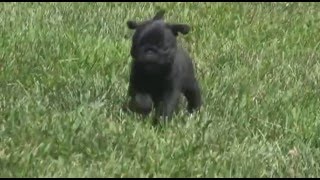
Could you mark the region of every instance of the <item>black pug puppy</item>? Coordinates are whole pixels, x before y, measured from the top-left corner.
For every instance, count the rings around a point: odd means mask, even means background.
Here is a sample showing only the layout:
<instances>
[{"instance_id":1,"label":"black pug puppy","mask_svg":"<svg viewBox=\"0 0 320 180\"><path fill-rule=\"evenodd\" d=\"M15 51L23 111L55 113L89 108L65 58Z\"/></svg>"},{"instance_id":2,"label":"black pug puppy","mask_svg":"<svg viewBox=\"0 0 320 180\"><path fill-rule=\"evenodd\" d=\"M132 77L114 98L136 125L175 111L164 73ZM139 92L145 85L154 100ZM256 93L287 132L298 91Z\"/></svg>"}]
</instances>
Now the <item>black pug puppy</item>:
<instances>
[{"instance_id":1,"label":"black pug puppy","mask_svg":"<svg viewBox=\"0 0 320 180\"><path fill-rule=\"evenodd\" d=\"M172 24L164 22L163 18L165 11L161 10L150 20L144 21L139 23L135 21L127 21L128 28L135 30L132 40L131 55L133 59L131 66L131 72L128 90L128 95L130 98L129 105L129 109L135 112L145 115L149 114L154 106L156 110L156 119L162 117L170 119L178 103L181 93L185 96L188 102L188 111L191 113L199 109L202 104L199 86L194 72L192 60L184 50L177 45L177 37L179 33L186 34L190 31L189 25L183 24Z\"/></svg>"}]
</instances>

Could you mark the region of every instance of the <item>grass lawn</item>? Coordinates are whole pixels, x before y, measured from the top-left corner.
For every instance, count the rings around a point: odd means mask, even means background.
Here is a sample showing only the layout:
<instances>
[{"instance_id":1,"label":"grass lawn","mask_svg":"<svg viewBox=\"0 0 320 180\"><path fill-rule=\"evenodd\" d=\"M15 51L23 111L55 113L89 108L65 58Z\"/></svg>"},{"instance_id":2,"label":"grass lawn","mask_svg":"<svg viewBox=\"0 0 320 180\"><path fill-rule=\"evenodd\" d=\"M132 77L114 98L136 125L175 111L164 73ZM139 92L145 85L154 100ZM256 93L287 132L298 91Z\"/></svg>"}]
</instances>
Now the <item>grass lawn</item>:
<instances>
[{"instance_id":1,"label":"grass lawn","mask_svg":"<svg viewBox=\"0 0 320 180\"><path fill-rule=\"evenodd\" d=\"M320 52L320 3L1 3L0 12L0 177L320 177L320 172ZM160 7L166 10L166 20L170 22L189 23L193 30L187 35L178 37L180 41L194 59L197 76L201 86L204 105L201 112L191 115L187 114L185 107L175 116L172 122L161 128L154 127L151 122L152 116L144 119L133 113L126 114L119 109L126 98L129 72L131 36L133 32L127 28L126 21L130 19L143 20L152 17Z\"/></svg>"}]
</instances>

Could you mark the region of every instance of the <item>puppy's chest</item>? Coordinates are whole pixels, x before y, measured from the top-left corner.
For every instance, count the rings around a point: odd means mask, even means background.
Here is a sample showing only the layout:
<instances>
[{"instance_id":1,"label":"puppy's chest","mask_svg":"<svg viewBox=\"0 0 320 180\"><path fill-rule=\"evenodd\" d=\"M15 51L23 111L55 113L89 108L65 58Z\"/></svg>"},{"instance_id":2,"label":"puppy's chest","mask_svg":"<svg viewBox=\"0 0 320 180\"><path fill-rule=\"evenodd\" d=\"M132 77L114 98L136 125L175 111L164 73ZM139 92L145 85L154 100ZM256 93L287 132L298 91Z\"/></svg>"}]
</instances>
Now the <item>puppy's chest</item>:
<instances>
[{"instance_id":1,"label":"puppy's chest","mask_svg":"<svg viewBox=\"0 0 320 180\"><path fill-rule=\"evenodd\" d=\"M141 75L141 74L136 78L136 82L135 82L139 89L142 91L150 93L158 93L162 92L169 86L170 82L169 80L162 77L153 76L147 75Z\"/></svg>"},{"instance_id":2,"label":"puppy's chest","mask_svg":"<svg viewBox=\"0 0 320 180\"><path fill-rule=\"evenodd\" d=\"M156 66L155 64L151 64L151 66L154 66L154 69L150 70L148 68L148 64L144 63L138 64L140 63L137 63L133 65L132 74L134 77L134 82L133 82L138 91L148 93L153 95L154 96L161 96L163 92L165 92L171 85L172 78L171 77L171 67L161 66Z\"/></svg>"}]
</instances>

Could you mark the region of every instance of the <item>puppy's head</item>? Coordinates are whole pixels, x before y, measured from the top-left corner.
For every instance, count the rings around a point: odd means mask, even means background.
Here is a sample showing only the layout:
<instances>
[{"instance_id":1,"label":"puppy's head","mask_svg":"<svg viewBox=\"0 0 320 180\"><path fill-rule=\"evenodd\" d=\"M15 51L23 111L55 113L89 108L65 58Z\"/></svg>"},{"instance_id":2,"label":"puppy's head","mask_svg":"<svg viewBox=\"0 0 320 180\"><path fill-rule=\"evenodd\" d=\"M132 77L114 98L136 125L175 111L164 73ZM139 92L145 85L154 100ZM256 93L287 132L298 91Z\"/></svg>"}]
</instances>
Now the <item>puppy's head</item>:
<instances>
[{"instance_id":1,"label":"puppy's head","mask_svg":"<svg viewBox=\"0 0 320 180\"><path fill-rule=\"evenodd\" d=\"M134 60L150 64L160 64L164 65L167 64L171 64L176 52L177 48L177 44L176 39L180 32L182 34L187 34L190 30L189 25L183 24L172 24L164 22L164 10L160 10L152 19L145 21L141 22L131 21L126 22L129 29L135 30L132 40L131 55Z\"/></svg>"}]
</instances>

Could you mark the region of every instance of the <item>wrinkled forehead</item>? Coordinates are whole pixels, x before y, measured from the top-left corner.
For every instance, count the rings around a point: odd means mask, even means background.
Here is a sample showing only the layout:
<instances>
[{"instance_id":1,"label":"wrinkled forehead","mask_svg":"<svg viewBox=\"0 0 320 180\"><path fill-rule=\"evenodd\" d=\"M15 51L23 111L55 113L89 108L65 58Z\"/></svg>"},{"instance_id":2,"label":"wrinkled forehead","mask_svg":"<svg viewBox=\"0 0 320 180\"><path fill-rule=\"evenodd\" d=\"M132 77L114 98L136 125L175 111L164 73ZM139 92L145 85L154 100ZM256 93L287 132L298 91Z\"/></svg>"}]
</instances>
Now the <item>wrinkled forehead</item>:
<instances>
[{"instance_id":1,"label":"wrinkled forehead","mask_svg":"<svg viewBox=\"0 0 320 180\"><path fill-rule=\"evenodd\" d=\"M153 21L145 24L139 29L140 39L141 41L156 42L154 43L161 41L165 38L165 32L166 34L168 30L166 27L165 23L162 21Z\"/></svg>"}]
</instances>

